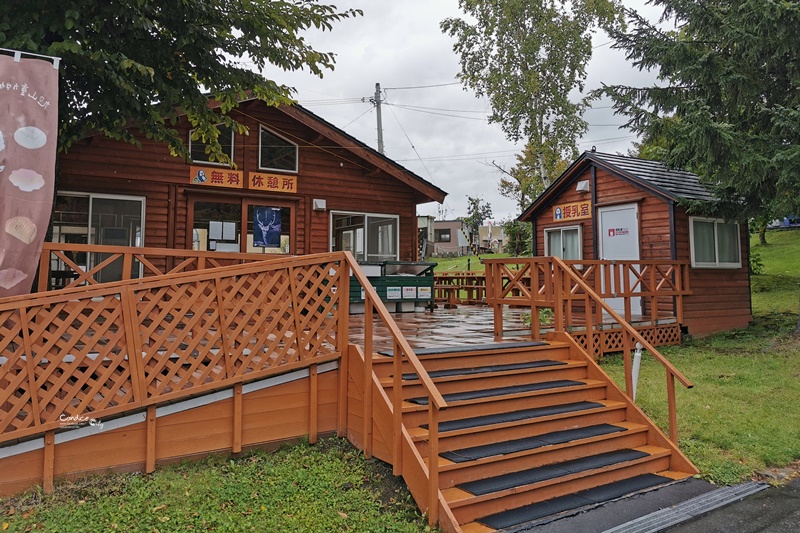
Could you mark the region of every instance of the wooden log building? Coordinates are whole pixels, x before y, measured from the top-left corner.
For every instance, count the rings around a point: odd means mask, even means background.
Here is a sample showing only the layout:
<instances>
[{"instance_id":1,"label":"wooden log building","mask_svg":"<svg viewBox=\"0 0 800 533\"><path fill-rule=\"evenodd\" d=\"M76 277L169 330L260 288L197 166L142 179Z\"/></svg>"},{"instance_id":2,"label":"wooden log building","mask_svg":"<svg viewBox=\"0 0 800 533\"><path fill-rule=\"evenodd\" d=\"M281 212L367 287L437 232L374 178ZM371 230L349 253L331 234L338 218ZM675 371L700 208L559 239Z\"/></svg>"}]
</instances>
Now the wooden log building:
<instances>
[{"instance_id":1,"label":"wooden log building","mask_svg":"<svg viewBox=\"0 0 800 533\"><path fill-rule=\"evenodd\" d=\"M55 242L300 255L349 249L360 261L417 260L416 204L443 200L447 193L300 106L273 107L253 98L229 113L250 130L245 135L222 129L221 144L235 165L230 166L208 161L204 143L191 139L191 126L183 116L176 127L191 150L192 163L171 155L167 146L137 134L141 147L97 135L80 140L58 159L59 172L51 238ZM75 258L82 267L98 259L89 256ZM119 275L111 272L102 282Z\"/></svg>"},{"instance_id":2,"label":"wooden log building","mask_svg":"<svg viewBox=\"0 0 800 533\"><path fill-rule=\"evenodd\" d=\"M747 224L692 214L681 203L682 199L712 202L714 198L693 173L668 168L661 163L618 155L585 152L520 215L519 219L532 222L534 256L555 256L571 260L684 260L690 262L689 283L691 294L683 299L683 333L698 335L747 326L752 318L749 269L749 244Z\"/></svg>"}]
</instances>

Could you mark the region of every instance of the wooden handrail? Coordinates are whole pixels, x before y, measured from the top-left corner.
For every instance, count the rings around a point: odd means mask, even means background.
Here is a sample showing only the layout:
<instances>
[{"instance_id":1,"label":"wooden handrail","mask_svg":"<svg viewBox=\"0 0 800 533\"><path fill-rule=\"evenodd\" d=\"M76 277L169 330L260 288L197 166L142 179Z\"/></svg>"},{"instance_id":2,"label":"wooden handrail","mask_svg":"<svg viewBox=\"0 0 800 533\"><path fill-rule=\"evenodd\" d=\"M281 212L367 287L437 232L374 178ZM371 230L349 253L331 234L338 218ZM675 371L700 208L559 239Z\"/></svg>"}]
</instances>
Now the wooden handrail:
<instances>
[{"instance_id":1,"label":"wooden handrail","mask_svg":"<svg viewBox=\"0 0 800 533\"><path fill-rule=\"evenodd\" d=\"M365 323L365 453L370 454L371 410L373 308L391 334L394 346L393 451L396 474L400 472L405 433L402 423L402 364L405 357L428 395L430 450L437 451L439 411L448 405L351 253L343 252L265 259L261 256L160 249L46 243L39 266L47 277L51 253L57 254L71 268L79 268L63 251L104 253L103 265L121 259L128 273L135 259L157 271L147 257L173 257L182 261L173 272L103 284L89 278L99 267L79 274L85 285L0 300L0 443L58 430L61 415L106 418L138 410L152 411L156 405L241 384L308 366L312 380L318 363L341 360L340 372L348 372L344 355L348 347L349 293L351 273L364 288L367 313ZM432 526L439 520L439 469L434 454L429 461L429 520ZM313 411L309 421L309 439L317 438ZM245 264L205 268L231 259ZM343 433L347 424L340 418L337 429ZM340 401L346 401L346 392L339 390ZM339 417L348 415L339 405ZM346 374L339 382L347 386ZM183 271L188 264L196 270ZM145 462L151 470L155 462Z\"/></svg>"},{"instance_id":2,"label":"wooden handrail","mask_svg":"<svg viewBox=\"0 0 800 533\"><path fill-rule=\"evenodd\" d=\"M333 286L347 287L350 271L341 252L290 258L137 279L0 299L0 443L59 428L59 415L90 415L94 418L107 417L340 358L346 347L337 335L347 318L349 291L333 291ZM97 379L99 375L110 376L107 382Z\"/></svg>"},{"instance_id":3,"label":"wooden handrail","mask_svg":"<svg viewBox=\"0 0 800 533\"><path fill-rule=\"evenodd\" d=\"M122 260L123 264L121 280L131 279L131 268L134 260L139 261L148 275L160 275L179 272L193 265L199 270L219 266L223 263L235 262L240 264L258 261L279 261L290 257L284 254L268 254L202 251L147 247L115 246L47 242L43 244L36 290L40 292L46 291L51 277L51 255L62 262L72 274L66 288L98 283L93 276L115 261ZM65 254L83 253L90 254L97 253L108 255L100 263L87 270ZM163 270L155 266L151 258L162 258L168 267ZM174 260L180 261L176 266Z\"/></svg>"},{"instance_id":4,"label":"wooden handrail","mask_svg":"<svg viewBox=\"0 0 800 533\"><path fill-rule=\"evenodd\" d=\"M559 258L553 257L554 263L559 265L564 273L571 277L574 283L581 286L586 293L590 295L593 301L598 305L627 331L649 352L671 373L687 388L692 388L693 386L689 380L676 368L632 326L628 323L609 305L580 277Z\"/></svg>"},{"instance_id":5,"label":"wooden handrail","mask_svg":"<svg viewBox=\"0 0 800 533\"><path fill-rule=\"evenodd\" d=\"M394 475L400 475L402 471L402 446L403 442L402 419L402 369L403 353L413 368L428 397L429 431L428 490L428 522L432 527L438 522L439 504L438 429L439 411L448 407L440 392L386 308L372 285L350 252L344 252L346 263L350 266L353 275L364 290L365 306L365 374L364 384L365 394L364 437L367 456L371 456L371 429L373 421L372 408L372 355L373 308L390 333L393 341L393 393L392 398L393 420L393 435L392 450Z\"/></svg>"},{"instance_id":6,"label":"wooden handrail","mask_svg":"<svg viewBox=\"0 0 800 533\"><path fill-rule=\"evenodd\" d=\"M586 322L588 353L594 353L593 320L601 324L604 311L621 328L624 338L623 344L624 348L626 396L633 398L630 352L636 342L640 343L665 369L667 377L667 396L669 413L670 439L677 444L677 413L674 386L675 379L687 388L692 388L693 384L623 317L612 308L584 278L576 264L581 264L586 271L609 263L601 261L564 261L555 257L538 258L484 259L487 271L487 302L495 306L495 316L497 320L499 304L506 303L531 306L532 313L540 308L552 307L555 315L554 322L555 331L564 332L572 317L572 307L564 303L583 299ZM613 285L618 288L627 275L612 274L611 269L605 269L602 281L606 287ZM683 271L676 272L674 292L659 293L659 295L681 295L689 294L688 288L681 282ZM656 266L664 265L664 262L655 261L643 262L631 261L622 263ZM538 337L538 321L534 315L532 319L532 336ZM520 270L511 270L506 266L510 262L525 265ZM683 269L682 263L674 261L675 269ZM494 334L498 335L498 326L496 322ZM608 292L605 297L619 296ZM626 305L626 314L630 315L630 308ZM633 292L629 283L626 292ZM528 276L523 284L523 273ZM542 280L542 288L536 285ZM517 295L510 296L516 291Z\"/></svg>"}]
</instances>

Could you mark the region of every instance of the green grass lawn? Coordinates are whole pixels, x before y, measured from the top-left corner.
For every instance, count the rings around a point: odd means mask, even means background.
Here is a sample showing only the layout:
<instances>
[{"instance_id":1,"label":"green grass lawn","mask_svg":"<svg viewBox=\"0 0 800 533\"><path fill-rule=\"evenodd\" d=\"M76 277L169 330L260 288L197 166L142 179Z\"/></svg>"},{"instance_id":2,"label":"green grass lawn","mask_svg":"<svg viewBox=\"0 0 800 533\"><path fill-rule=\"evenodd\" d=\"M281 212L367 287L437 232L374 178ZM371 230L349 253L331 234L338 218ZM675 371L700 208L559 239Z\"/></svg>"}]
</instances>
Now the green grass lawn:
<instances>
[{"instance_id":1,"label":"green grass lawn","mask_svg":"<svg viewBox=\"0 0 800 533\"><path fill-rule=\"evenodd\" d=\"M345 440L332 438L314 445L302 444L270 453L258 452L235 459L220 457L162 467L153 475L113 474L80 480L74 483L58 482L54 494L45 496L38 489L11 499L0 500L0 531L21 532L36 530L51 532L70 532L129 531L159 533L195 531L240 532L408 532L429 531L426 519L419 512L400 478L394 477L389 466L376 460L367 460Z\"/></svg>"},{"instance_id":2,"label":"green grass lawn","mask_svg":"<svg viewBox=\"0 0 800 533\"><path fill-rule=\"evenodd\" d=\"M764 468L785 466L800 460L800 336L792 334L797 322L800 293L800 230L768 232L766 246L760 246L756 235L751 242L751 251L760 255L765 273L752 276L754 324L749 328L722 333L702 339L694 339L679 346L662 348L662 353L696 385L689 391L677 384L679 442L682 450L700 469L704 478L722 484L737 483ZM662 367L644 355L637 402L666 432L668 427L665 377ZM622 383L622 356L613 356L603 361L603 367L618 383Z\"/></svg>"},{"instance_id":3,"label":"green grass lawn","mask_svg":"<svg viewBox=\"0 0 800 533\"><path fill-rule=\"evenodd\" d=\"M472 255L450 258L431 258L427 261L438 263L435 269L435 273L448 272L473 271L485 271L485 266L481 263L481 259L510 257L510 254L503 254L497 253L495 254L485 254L479 257Z\"/></svg>"},{"instance_id":4,"label":"green grass lawn","mask_svg":"<svg viewBox=\"0 0 800 533\"><path fill-rule=\"evenodd\" d=\"M756 316L774 312L786 312L797 313L800 305L800 230L781 230L767 232L767 246L759 245L757 235L751 239L751 253L760 257L764 270L763 274L752 276L752 295L753 311Z\"/></svg>"}]
</instances>

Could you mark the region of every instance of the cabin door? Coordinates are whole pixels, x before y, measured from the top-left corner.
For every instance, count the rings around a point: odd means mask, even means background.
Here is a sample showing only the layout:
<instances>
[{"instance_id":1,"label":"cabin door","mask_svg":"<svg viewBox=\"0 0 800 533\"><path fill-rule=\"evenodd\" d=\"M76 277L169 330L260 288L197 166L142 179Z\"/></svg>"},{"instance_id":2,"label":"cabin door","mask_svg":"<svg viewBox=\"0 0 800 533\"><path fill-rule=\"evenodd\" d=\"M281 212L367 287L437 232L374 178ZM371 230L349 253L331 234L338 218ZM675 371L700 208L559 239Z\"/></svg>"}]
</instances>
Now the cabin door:
<instances>
[{"instance_id":1,"label":"cabin door","mask_svg":"<svg viewBox=\"0 0 800 533\"><path fill-rule=\"evenodd\" d=\"M640 259L638 212L638 205L634 203L621 205L598 208L599 229L599 256L601 260L636 261ZM605 271L601 270L603 280L610 278L610 286L606 287L604 280L602 289L604 293L619 293L625 290L623 274L629 277L629 287L633 286L636 278L634 274L627 270L623 273L612 271L608 277ZM624 317L624 297L610 297L605 300L615 311ZM631 314L640 314L642 309L641 297L631 297ZM603 268L615 268L603 266Z\"/></svg>"}]
</instances>

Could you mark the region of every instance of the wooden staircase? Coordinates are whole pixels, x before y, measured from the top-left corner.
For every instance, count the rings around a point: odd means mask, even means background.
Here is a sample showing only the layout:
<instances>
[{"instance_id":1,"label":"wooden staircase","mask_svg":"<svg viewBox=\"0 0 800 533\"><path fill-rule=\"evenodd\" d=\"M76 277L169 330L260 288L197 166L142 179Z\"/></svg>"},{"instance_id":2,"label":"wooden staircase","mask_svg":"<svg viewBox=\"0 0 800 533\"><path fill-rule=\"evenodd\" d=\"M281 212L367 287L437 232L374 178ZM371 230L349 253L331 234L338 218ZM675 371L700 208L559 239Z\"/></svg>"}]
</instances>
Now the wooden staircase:
<instances>
[{"instance_id":1,"label":"wooden staircase","mask_svg":"<svg viewBox=\"0 0 800 533\"><path fill-rule=\"evenodd\" d=\"M428 395L408 362L403 363L402 391L396 391L391 353L373 354L373 381L384 390L373 401L388 403L375 410L390 410L395 392L402 395L402 421L404 437L416 451L406 456L417 456L424 473L432 460L438 467L439 526L444 530L474 533L502 530L691 476L698 471L676 447L566 334L551 334L547 342L508 343L469 347L417 350L417 356L449 406L439 414L438 456L430 458L428 422ZM421 507L427 508L427 495L414 495ZM412 495L419 485L408 480Z\"/></svg>"}]
</instances>

